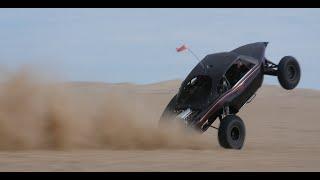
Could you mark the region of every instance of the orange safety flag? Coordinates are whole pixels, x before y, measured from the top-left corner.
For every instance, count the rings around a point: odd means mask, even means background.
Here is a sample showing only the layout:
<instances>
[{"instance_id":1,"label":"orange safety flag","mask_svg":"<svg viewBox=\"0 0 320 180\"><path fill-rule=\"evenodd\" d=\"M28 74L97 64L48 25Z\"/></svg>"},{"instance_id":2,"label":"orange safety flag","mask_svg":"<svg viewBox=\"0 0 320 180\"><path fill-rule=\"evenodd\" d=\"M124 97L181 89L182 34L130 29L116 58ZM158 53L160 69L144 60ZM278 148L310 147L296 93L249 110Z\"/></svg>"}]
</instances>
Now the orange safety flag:
<instances>
[{"instance_id":1,"label":"orange safety flag","mask_svg":"<svg viewBox=\"0 0 320 180\"><path fill-rule=\"evenodd\" d=\"M176 51L179 52L186 50L188 48L184 45L180 46L182 47L176 48Z\"/></svg>"}]
</instances>

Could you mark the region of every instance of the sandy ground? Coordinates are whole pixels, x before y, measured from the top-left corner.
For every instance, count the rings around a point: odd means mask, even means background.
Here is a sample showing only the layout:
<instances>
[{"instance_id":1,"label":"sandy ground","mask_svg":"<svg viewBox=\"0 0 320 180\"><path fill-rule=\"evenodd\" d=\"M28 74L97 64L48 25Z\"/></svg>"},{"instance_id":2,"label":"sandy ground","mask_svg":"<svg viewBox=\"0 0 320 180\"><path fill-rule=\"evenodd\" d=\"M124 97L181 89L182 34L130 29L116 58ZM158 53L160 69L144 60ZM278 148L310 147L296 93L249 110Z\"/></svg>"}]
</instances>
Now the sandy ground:
<instances>
[{"instance_id":1,"label":"sandy ground","mask_svg":"<svg viewBox=\"0 0 320 180\"><path fill-rule=\"evenodd\" d=\"M217 130L209 129L202 137L208 143L208 147L199 149L181 148L170 148L162 147L150 149L139 148L114 150L107 148L63 150L42 149L28 150L0 150L0 171L320 171L320 120L319 116L320 96L320 91L304 89L296 89L292 91L283 90L280 86L269 86L265 85L258 91L255 99L241 110L239 116L244 120L246 127L246 141L243 150L227 150L220 147L217 140ZM99 94L107 92L111 88L116 88L119 92L129 94L137 99L142 99L144 104L150 109L152 109L150 121L156 122L162 111L179 86L179 81L168 81L155 84L144 85L122 84L105 84L75 83L66 85L73 92L77 92L79 97L88 96L92 101L99 99ZM213 123L218 127L219 121ZM128 130L122 129L123 134Z\"/></svg>"}]
</instances>

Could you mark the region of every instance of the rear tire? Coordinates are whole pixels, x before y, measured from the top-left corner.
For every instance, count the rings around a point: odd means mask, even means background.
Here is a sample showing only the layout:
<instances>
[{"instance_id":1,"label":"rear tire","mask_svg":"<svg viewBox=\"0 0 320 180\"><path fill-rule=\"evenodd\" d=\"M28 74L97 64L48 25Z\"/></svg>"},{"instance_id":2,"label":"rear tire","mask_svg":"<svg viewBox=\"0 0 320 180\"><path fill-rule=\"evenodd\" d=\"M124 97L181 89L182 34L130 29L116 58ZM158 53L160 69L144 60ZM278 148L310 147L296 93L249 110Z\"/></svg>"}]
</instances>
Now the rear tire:
<instances>
[{"instance_id":1,"label":"rear tire","mask_svg":"<svg viewBox=\"0 0 320 180\"><path fill-rule=\"evenodd\" d=\"M300 80L301 73L300 71L300 67L298 62L294 57L290 56L284 56L280 61L278 67L278 79L281 86L285 89L290 90L295 88L298 84Z\"/></svg>"},{"instance_id":2,"label":"rear tire","mask_svg":"<svg viewBox=\"0 0 320 180\"><path fill-rule=\"evenodd\" d=\"M223 147L229 149L241 149L243 146L245 138L245 126L241 118L235 115L229 115L224 118L221 121L218 131L218 136L219 144Z\"/></svg>"},{"instance_id":3,"label":"rear tire","mask_svg":"<svg viewBox=\"0 0 320 180\"><path fill-rule=\"evenodd\" d=\"M165 125L167 125L172 122L169 121L173 121L177 114L173 112L175 111L174 110L176 103L176 94L170 101L163 112L158 123L159 126L162 127Z\"/></svg>"}]
</instances>

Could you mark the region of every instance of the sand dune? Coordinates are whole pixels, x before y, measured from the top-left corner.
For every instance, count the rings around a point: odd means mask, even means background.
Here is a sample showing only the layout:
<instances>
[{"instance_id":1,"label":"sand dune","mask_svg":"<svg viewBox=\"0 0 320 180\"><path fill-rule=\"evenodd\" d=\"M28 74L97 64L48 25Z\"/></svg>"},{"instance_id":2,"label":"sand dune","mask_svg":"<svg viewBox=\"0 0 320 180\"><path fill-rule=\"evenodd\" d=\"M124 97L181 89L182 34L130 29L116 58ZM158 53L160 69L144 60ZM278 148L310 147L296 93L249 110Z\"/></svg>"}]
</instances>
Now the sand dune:
<instances>
[{"instance_id":1,"label":"sand dune","mask_svg":"<svg viewBox=\"0 0 320 180\"><path fill-rule=\"evenodd\" d=\"M55 85L45 85L29 79L23 74L12 77L0 87L0 171L320 171L320 119L318 113L318 108L320 104L320 91L305 89L296 89L292 91L286 91L277 86L264 85L258 92L256 98L249 104L242 109L239 115L245 122L247 131L246 141L243 150L227 150L220 147L218 143L216 130L210 128L204 135L185 137L181 133L157 129L157 122L162 111L179 86L180 80L162 82L148 85L91 83L70 83ZM213 123L218 127L219 121Z\"/></svg>"}]
</instances>

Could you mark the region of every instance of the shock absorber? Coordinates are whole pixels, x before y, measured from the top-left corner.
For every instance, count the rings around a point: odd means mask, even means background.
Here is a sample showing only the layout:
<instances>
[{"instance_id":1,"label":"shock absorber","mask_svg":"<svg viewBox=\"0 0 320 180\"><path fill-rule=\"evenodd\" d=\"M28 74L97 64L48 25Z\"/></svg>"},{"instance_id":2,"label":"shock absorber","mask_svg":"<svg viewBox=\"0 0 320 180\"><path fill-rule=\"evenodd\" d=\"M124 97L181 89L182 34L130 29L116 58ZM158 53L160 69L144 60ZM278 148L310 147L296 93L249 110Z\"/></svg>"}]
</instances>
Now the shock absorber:
<instances>
[{"instance_id":1,"label":"shock absorber","mask_svg":"<svg viewBox=\"0 0 320 180\"><path fill-rule=\"evenodd\" d=\"M225 117L230 114L230 110L229 106L224 106L223 109L223 116Z\"/></svg>"}]
</instances>

